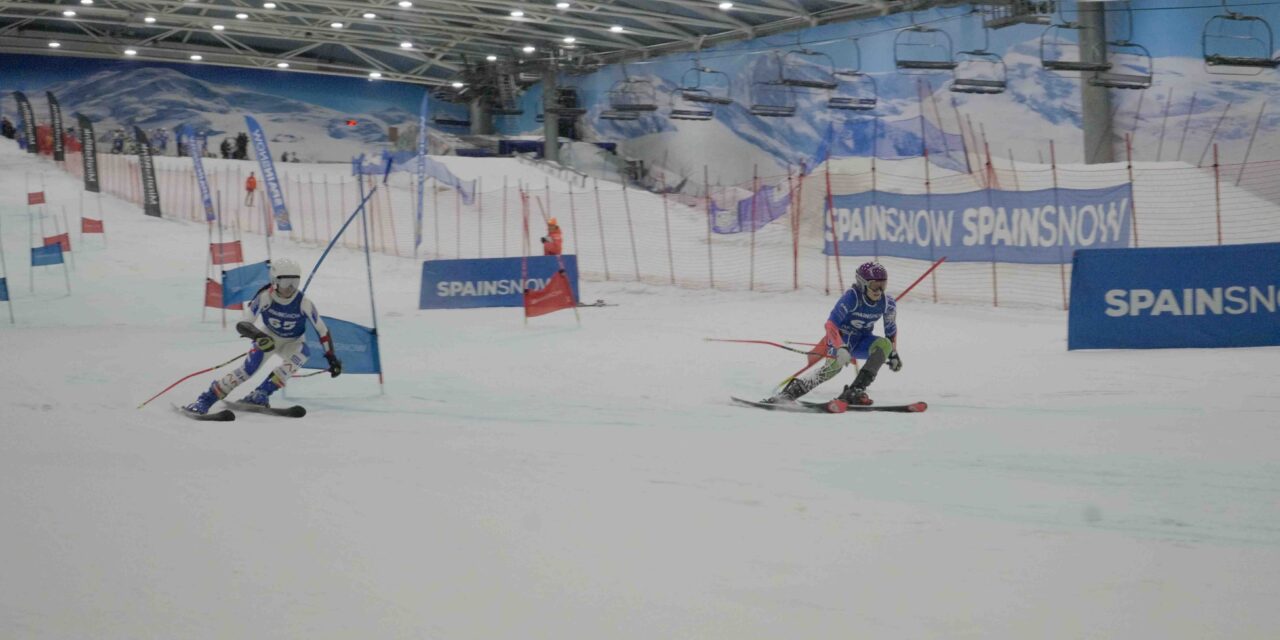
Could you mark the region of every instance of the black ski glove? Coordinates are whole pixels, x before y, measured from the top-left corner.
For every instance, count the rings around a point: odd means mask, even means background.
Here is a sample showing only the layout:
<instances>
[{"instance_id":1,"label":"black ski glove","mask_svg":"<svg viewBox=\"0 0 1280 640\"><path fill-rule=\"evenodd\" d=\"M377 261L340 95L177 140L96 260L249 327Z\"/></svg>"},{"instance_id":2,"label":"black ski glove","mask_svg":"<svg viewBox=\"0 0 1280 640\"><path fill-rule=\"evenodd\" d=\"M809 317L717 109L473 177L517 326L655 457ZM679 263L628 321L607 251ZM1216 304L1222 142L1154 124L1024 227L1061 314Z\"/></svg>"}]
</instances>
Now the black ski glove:
<instances>
[{"instance_id":1,"label":"black ski glove","mask_svg":"<svg viewBox=\"0 0 1280 640\"><path fill-rule=\"evenodd\" d=\"M342 371L342 363L336 356L336 355L330 352L326 352L325 357L329 365L329 370L331 374L331 377L336 377L340 375Z\"/></svg>"},{"instance_id":2,"label":"black ski glove","mask_svg":"<svg viewBox=\"0 0 1280 640\"><path fill-rule=\"evenodd\" d=\"M900 371L902 367L902 362L896 350L893 350L888 357L887 362L891 371L896 372Z\"/></svg>"}]
</instances>

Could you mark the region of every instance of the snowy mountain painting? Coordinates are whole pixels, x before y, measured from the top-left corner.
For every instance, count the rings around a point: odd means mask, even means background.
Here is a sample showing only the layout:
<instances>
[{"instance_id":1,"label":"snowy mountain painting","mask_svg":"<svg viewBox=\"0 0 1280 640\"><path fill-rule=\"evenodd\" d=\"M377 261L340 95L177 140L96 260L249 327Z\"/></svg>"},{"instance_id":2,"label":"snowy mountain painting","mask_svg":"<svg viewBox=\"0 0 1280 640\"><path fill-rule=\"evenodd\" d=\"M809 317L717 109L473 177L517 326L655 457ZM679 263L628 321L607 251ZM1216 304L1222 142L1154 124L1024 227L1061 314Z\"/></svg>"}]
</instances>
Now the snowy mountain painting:
<instances>
[{"instance_id":1,"label":"snowy mountain painting","mask_svg":"<svg viewBox=\"0 0 1280 640\"><path fill-rule=\"evenodd\" d=\"M108 136L113 129L137 126L148 131L161 128L171 131L182 124L209 132L209 148L214 151L223 139L245 131L244 115L252 115L260 121L269 135L273 155L295 152L302 161L345 162L359 153L376 152L389 146L388 129L395 126L404 131L418 122L411 94L421 95L421 88L411 87L412 93L393 101L377 97L380 87L366 81L335 78L323 78L334 94L368 93L371 100L349 103L365 107L359 111L344 109L342 103L322 104L316 101L323 91L298 91L295 98L288 82L275 86L233 81L250 73L240 69L228 83L197 77L205 69L157 65L113 64L76 77L41 84L38 77L27 80L28 94L41 115L45 90L57 96L66 113L81 112L93 120L99 136ZM304 80L300 74L288 74L289 82L315 82L315 77Z\"/></svg>"}]
</instances>

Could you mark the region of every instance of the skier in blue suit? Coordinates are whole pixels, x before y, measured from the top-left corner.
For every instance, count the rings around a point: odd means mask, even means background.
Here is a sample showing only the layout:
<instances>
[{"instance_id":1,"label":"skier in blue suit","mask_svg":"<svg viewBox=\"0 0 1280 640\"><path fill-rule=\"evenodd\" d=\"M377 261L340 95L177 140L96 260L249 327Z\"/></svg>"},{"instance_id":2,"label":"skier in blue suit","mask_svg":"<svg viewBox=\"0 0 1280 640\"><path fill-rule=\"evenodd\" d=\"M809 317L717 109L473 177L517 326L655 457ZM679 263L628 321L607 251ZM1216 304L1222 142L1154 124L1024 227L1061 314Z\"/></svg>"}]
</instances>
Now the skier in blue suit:
<instances>
[{"instance_id":1,"label":"skier in blue suit","mask_svg":"<svg viewBox=\"0 0 1280 640\"><path fill-rule=\"evenodd\" d=\"M270 395L284 386L289 378L306 362L308 355L304 339L306 323L310 322L320 337L332 378L341 374L342 364L335 354L330 332L311 301L299 291L301 272L299 265L289 258L272 262L270 269L270 281L245 308L246 319L236 325L241 335L254 338L254 345L241 366L217 380L191 404L184 408L194 413L205 415L214 403L226 397L231 391L254 375L268 354L278 355L282 361L260 385L239 402L268 407ZM253 323L260 315L263 321L263 329L259 330Z\"/></svg>"},{"instance_id":2,"label":"skier in blue suit","mask_svg":"<svg viewBox=\"0 0 1280 640\"><path fill-rule=\"evenodd\" d=\"M891 371L898 372L903 366L896 349L897 326L895 300L884 290L887 283L887 270L877 262L866 262L857 269L855 281L834 306L825 324L826 334L825 343L827 359L824 364L807 375L789 380L780 392L764 401L769 403L792 402L836 375L855 358L863 362L853 382L844 388L838 399L850 405L869 405L873 402L866 392L867 387L874 381L880 368L887 363ZM885 336L881 337L873 332L876 322L883 320Z\"/></svg>"}]
</instances>

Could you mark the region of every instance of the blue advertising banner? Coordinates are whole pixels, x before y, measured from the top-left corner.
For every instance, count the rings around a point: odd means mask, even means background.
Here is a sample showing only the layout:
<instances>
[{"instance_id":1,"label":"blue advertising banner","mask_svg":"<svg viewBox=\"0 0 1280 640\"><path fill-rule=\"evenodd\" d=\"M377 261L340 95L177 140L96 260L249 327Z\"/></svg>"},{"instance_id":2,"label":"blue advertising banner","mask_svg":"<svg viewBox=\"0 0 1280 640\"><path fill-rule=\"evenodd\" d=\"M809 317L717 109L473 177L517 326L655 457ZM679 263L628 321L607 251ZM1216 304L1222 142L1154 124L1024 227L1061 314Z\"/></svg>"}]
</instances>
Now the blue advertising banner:
<instances>
[{"instance_id":1,"label":"blue advertising banner","mask_svg":"<svg viewBox=\"0 0 1280 640\"><path fill-rule=\"evenodd\" d=\"M1234 347L1280 345L1280 243L1229 246L1078 251L1073 262L1069 322L1068 349Z\"/></svg>"},{"instance_id":2,"label":"blue advertising banner","mask_svg":"<svg viewBox=\"0 0 1280 640\"><path fill-rule=\"evenodd\" d=\"M425 261L423 267L419 309L500 307L522 307L524 286L531 290L539 290L545 287L551 278L560 268L560 262L556 256L528 257L528 281L521 283L523 258L504 258ZM563 263L576 300L580 299L578 295L578 275L576 255L562 255Z\"/></svg>"},{"instance_id":3,"label":"blue advertising banner","mask_svg":"<svg viewBox=\"0 0 1280 640\"><path fill-rule=\"evenodd\" d=\"M1124 248L1129 246L1132 196L1131 184L1099 189L1052 189L1033 191L987 190L954 194L898 194L874 191L832 197L834 214L824 218L825 237L824 254L833 255L832 217L841 255L878 255L930 260L945 255L949 261L965 261L1052 264L1067 263L1076 249Z\"/></svg>"},{"instance_id":4,"label":"blue advertising banner","mask_svg":"<svg viewBox=\"0 0 1280 640\"><path fill-rule=\"evenodd\" d=\"M211 222L217 220L207 178L203 166L201 154L204 147L204 131L197 135L189 125L183 125L178 136L187 138L191 157L201 196L201 200L205 211L206 221Z\"/></svg>"},{"instance_id":5,"label":"blue advertising banner","mask_svg":"<svg viewBox=\"0 0 1280 640\"><path fill-rule=\"evenodd\" d=\"M10 297L6 278L0 276L0 301L9 301Z\"/></svg>"},{"instance_id":6,"label":"blue advertising banner","mask_svg":"<svg viewBox=\"0 0 1280 640\"><path fill-rule=\"evenodd\" d=\"M371 329L358 324L326 316L320 316L329 330L335 353L342 363L342 373L376 374L381 372L380 358L376 333ZM317 331L308 323L305 334L305 341L308 358L302 368L325 370L329 368Z\"/></svg>"},{"instance_id":7,"label":"blue advertising banner","mask_svg":"<svg viewBox=\"0 0 1280 640\"><path fill-rule=\"evenodd\" d=\"M62 245L59 243L49 245L40 247L35 247L31 249L31 266L46 266L60 264L64 263Z\"/></svg>"},{"instance_id":8,"label":"blue advertising banner","mask_svg":"<svg viewBox=\"0 0 1280 640\"><path fill-rule=\"evenodd\" d=\"M264 262L247 265L222 272L222 303L224 307L252 300L259 290L269 283L269 263Z\"/></svg>"},{"instance_id":9,"label":"blue advertising banner","mask_svg":"<svg viewBox=\"0 0 1280 640\"><path fill-rule=\"evenodd\" d=\"M263 175L263 181L273 212L278 231L291 231L292 229L284 198L284 192L281 186L267 142L265 133L254 117L245 115L245 118L253 148Z\"/></svg>"}]
</instances>

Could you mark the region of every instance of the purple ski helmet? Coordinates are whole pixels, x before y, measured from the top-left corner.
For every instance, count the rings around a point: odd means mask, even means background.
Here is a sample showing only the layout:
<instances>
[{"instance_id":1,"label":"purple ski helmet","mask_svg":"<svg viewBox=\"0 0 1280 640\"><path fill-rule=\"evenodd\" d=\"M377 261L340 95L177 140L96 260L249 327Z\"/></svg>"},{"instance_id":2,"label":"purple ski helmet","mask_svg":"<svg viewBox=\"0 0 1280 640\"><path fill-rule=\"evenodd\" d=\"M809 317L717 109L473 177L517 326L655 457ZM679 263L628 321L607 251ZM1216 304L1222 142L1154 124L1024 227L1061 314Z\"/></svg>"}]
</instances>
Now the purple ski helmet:
<instances>
[{"instance_id":1,"label":"purple ski helmet","mask_svg":"<svg viewBox=\"0 0 1280 640\"><path fill-rule=\"evenodd\" d=\"M874 261L863 263L856 271L857 282L865 288L867 282L872 280L881 281L886 281L888 278L887 271L884 266L879 263Z\"/></svg>"}]
</instances>

